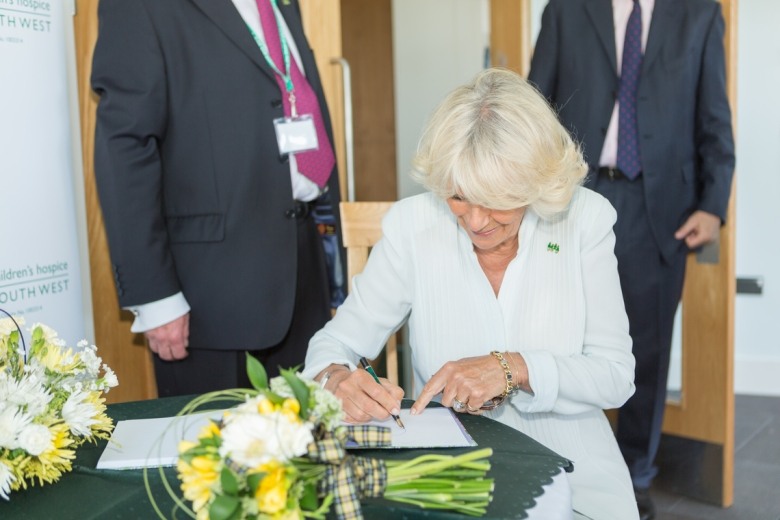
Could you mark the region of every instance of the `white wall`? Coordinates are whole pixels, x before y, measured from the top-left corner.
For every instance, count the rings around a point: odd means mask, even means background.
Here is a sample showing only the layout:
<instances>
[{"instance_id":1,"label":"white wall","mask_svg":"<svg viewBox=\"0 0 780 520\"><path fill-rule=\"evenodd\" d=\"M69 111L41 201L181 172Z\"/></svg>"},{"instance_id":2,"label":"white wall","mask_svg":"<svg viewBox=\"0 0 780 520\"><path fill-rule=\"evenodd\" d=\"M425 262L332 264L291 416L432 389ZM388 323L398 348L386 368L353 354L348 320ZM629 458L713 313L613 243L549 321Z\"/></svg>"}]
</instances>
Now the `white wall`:
<instances>
[{"instance_id":1,"label":"white wall","mask_svg":"<svg viewBox=\"0 0 780 520\"><path fill-rule=\"evenodd\" d=\"M736 268L738 277L757 276L764 277L763 295L738 295L736 302L735 344L736 356L735 385L737 393L780 395L780 269L780 146L780 105L778 98L780 83L780 4L775 0L741 0L738 4L738 90L736 111L737 165L736 202L737 251Z\"/></svg>"},{"instance_id":2,"label":"white wall","mask_svg":"<svg viewBox=\"0 0 780 520\"><path fill-rule=\"evenodd\" d=\"M422 187L410 179L411 160L415 152L421 131L432 111L453 88L466 82L484 67L484 53L489 41L489 14L487 0L393 0L393 48L394 52L398 191L400 199L423 191Z\"/></svg>"}]
</instances>

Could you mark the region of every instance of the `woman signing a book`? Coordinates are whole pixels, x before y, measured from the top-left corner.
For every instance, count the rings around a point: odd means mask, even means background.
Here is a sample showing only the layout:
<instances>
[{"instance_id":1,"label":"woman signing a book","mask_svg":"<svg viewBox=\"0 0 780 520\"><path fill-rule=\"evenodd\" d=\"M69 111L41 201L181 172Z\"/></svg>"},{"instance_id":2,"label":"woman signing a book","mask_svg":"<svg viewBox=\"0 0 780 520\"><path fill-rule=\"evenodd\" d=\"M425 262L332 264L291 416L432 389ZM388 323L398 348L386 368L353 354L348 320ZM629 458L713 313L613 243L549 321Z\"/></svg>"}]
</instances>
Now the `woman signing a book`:
<instances>
[{"instance_id":1,"label":"woman signing a book","mask_svg":"<svg viewBox=\"0 0 780 520\"><path fill-rule=\"evenodd\" d=\"M398 201L383 219L383 238L372 251L364 272L354 278L351 293L334 318L311 339L304 374L313 377L340 398L349 421L358 422L398 415L404 390L383 379L379 385L366 370L356 369L361 357L376 359L389 336L407 319L416 398L406 426L434 399L460 413L483 414L523 432L575 463L569 478L575 514L595 518L637 518L637 509L629 474L603 410L621 406L634 392L634 360L614 253L616 212L605 198L580 186L587 170L579 149L542 96L517 73L491 68L449 94L431 116L419 145L413 175L430 192Z\"/></svg>"}]
</instances>

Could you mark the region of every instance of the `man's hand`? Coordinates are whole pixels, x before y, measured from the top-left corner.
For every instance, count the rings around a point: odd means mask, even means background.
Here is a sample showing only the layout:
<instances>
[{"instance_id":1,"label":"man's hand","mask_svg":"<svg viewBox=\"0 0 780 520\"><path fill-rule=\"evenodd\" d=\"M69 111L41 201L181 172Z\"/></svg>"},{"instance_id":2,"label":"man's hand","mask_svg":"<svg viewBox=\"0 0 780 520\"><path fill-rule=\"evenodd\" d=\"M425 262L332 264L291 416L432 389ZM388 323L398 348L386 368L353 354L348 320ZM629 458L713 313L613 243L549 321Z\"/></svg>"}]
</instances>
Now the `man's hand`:
<instances>
[{"instance_id":1,"label":"man's hand","mask_svg":"<svg viewBox=\"0 0 780 520\"><path fill-rule=\"evenodd\" d=\"M180 360L185 358L189 355L187 351L189 332L189 312L171 322L145 332L150 350L159 356L162 360L169 361Z\"/></svg>"},{"instance_id":2,"label":"man's hand","mask_svg":"<svg viewBox=\"0 0 780 520\"><path fill-rule=\"evenodd\" d=\"M710 213L699 210L694 212L680 228L675 233L675 238L679 240L685 240L687 246L691 249L695 249L716 239L718 235L721 222L719 217Z\"/></svg>"}]
</instances>

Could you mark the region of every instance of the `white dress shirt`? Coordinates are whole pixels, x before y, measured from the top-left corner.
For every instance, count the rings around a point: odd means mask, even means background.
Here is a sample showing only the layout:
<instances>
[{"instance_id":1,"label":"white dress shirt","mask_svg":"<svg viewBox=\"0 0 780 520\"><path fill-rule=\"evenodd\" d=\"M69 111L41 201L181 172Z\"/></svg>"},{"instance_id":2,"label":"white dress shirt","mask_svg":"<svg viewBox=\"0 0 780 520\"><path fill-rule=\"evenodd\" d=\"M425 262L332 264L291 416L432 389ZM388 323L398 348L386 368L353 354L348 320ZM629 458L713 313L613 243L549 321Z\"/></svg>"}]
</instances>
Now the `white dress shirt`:
<instances>
[{"instance_id":1,"label":"white dress shirt","mask_svg":"<svg viewBox=\"0 0 780 520\"><path fill-rule=\"evenodd\" d=\"M619 76L622 69L622 57L627 23L633 8L633 0L612 0L617 64L616 65ZM608 127L598 165L612 167L616 166L617 155L618 116L619 105L617 97ZM642 26L641 47L644 55L647 42L654 4L654 0L639 0L641 11Z\"/></svg>"},{"instance_id":2,"label":"white dress shirt","mask_svg":"<svg viewBox=\"0 0 780 520\"><path fill-rule=\"evenodd\" d=\"M520 352L527 363L533 395L521 392L487 416L522 431L575 463L570 479L574 509L590 517L630 519L638 516L629 472L602 409L620 407L634 392L634 360L614 253L616 212L602 196L584 188L577 189L568 211L553 220L544 220L528 208L519 231L519 251L507 268L497 297L473 251L473 245L444 201L428 193L399 201L383 220L383 239L373 248L364 272L354 278L350 294L335 316L310 342L303 375L314 377L331 363L354 363L362 356L372 359L378 355L390 334L409 316L409 339L416 392L446 361L487 354L492 350Z\"/></svg>"}]
</instances>

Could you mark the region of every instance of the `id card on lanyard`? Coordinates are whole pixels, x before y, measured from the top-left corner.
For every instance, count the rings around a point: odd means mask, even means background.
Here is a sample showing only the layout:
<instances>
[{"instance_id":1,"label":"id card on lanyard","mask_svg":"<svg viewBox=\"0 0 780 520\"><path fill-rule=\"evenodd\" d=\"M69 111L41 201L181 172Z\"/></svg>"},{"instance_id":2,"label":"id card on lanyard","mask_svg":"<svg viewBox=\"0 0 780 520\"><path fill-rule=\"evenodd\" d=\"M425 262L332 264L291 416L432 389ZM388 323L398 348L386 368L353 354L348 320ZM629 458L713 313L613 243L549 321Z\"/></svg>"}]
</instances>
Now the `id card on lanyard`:
<instances>
[{"instance_id":1,"label":"id card on lanyard","mask_svg":"<svg viewBox=\"0 0 780 520\"><path fill-rule=\"evenodd\" d=\"M277 118L273 120L277 142L280 154L285 154L315 150L319 147L313 116L309 114L299 115L297 112L293 81L291 76L290 55L288 44L278 14L275 0L270 0L273 6L274 18L277 25L285 71L279 70L270 55L266 42L262 39L249 27L250 32L269 66L283 79L292 114L288 117Z\"/></svg>"}]
</instances>

